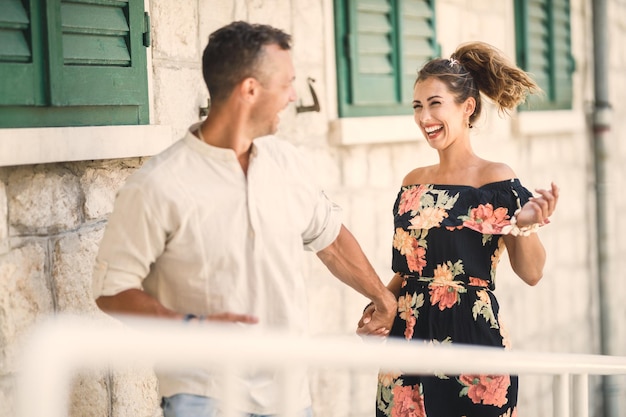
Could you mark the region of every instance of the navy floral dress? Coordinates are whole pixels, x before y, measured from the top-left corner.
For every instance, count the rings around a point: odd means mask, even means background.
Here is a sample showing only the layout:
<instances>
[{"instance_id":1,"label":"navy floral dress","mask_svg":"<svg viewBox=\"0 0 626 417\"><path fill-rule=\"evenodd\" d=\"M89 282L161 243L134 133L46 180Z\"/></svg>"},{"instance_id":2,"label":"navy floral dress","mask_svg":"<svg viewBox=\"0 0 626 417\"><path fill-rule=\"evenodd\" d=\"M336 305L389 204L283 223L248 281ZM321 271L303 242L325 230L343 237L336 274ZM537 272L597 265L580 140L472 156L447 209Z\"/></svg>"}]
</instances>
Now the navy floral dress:
<instances>
[{"instance_id":1,"label":"navy floral dress","mask_svg":"<svg viewBox=\"0 0 626 417\"><path fill-rule=\"evenodd\" d=\"M518 178L486 184L478 188L470 186L417 184L402 187L394 206L394 232L392 269L403 277L398 303L398 310L390 337L400 337L412 342L440 344L453 343L504 347L508 347L508 339L500 317L498 304L494 295L496 267L505 249L502 235L510 225L510 216L531 197L531 193L521 185ZM435 375L423 376L381 371L379 375L376 405L377 417L516 417L517 389L517 377L510 375Z\"/></svg>"}]
</instances>

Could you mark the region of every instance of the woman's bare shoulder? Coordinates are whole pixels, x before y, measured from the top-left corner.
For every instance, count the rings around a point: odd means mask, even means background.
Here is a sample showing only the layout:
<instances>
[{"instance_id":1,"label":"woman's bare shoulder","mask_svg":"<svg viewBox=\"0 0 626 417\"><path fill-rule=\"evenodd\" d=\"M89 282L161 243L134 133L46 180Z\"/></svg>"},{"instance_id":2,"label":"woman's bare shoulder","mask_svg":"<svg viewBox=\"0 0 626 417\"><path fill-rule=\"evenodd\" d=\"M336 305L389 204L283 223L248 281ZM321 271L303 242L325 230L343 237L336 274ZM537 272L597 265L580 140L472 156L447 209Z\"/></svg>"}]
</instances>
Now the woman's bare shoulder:
<instances>
[{"instance_id":1,"label":"woman's bare shoulder","mask_svg":"<svg viewBox=\"0 0 626 417\"><path fill-rule=\"evenodd\" d=\"M433 165L434 166L425 166L416 168L409 172L404 178L402 184L404 186L418 184L424 184L429 183L433 169L437 166Z\"/></svg>"},{"instance_id":2,"label":"woman's bare shoulder","mask_svg":"<svg viewBox=\"0 0 626 417\"><path fill-rule=\"evenodd\" d=\"M516 177L515 173L511 167L504 163L499 162L485 161L485 163L481 170L481 183L485 184L490 183L512 179Z\"/></svg>"}]
</instances>

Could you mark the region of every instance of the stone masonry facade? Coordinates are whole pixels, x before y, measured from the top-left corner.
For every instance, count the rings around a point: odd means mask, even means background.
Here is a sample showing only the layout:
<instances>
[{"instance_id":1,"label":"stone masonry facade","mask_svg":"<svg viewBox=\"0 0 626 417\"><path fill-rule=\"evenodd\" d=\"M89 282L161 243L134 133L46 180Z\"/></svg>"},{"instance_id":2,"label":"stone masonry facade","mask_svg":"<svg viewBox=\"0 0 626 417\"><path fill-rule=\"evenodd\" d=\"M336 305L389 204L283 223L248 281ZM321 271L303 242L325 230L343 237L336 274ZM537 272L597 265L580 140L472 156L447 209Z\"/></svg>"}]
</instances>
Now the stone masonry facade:
<instances>
[{"instance_id":1,"label":"stone masonry facade","mask_svg":"<svg viewBox=\"0 0 626 417\"><path fill-rule=\"evenodd\" d=\"M610 250L609 269L615 277L611 300L600 299L596 269L594 185L589 103L593 102L593 64L590 1L571 0L572 46L577 69L574 75L574 110L553 116L566 119L563 129L554 129L553 118L518 117L502 118L489 104L474 133L475 150L480 156L509 164L529 189L545 187L553 180L562 188L559 207L552 223L539 232L549 254L544 278L537 287L529 287L514 276L505 258L501 261L496 290L515 349L547 352L600 353L599 303L610 303L614 317L626 317L626 282L620 272L626 269L625 225L620 214L626 211L625 187L626 147L618 138L626 135L626 49L619 47L626 38L626 5L621 1L609 1L610 31L610 76L613 122L608 153ZM199 119L198 109L206 104L207 94L201 76L201 53L210 32L233 20L269 23L292 33L297 92L304 102L310 99L305 79L312 76L322 107L321 112L296 114L294 106L285 110L278 135L302 148L319 168L319 180L329 196L343 207L347 227L353 232L385 283L391 276L392 205L404 175L414 167L436 162L436 155L415 132L415 140L345 145L332 143L329 125L336 119L333 65L332 0L145 0L152 22L151 62L152 124L170 126L176 138ZM105 325L117 324L98 310L91 296L91 271L101 237L118 188L147 157L0 167L0 417L16 415L16 382L20 372L20 352L31 329L40 321L53 314L72 313L95 317ZM159 417L157 382L151 370L127 372L88 370L75 375L70 402L71 417ZM515 50L512 1L490 1L438 0L437 5L437 33L444 57L462 42L475 39L491 42L512 56ZM305 258L310 292L310 325L314 336L353 335L366 299L334 279L313 254ZM336 369L313 369L311 384L315 416L364 417L373 415L376 371L349 372ZM552 416L552 378L523 375L521 380L519 415L542 417ZM615 354L626 355L626 326L611 328ZM600 394L598 380L592 380L591 406L598 412ZM626 382L621 378L620 397L626 398Z\"/></svg>"}]
</instances>

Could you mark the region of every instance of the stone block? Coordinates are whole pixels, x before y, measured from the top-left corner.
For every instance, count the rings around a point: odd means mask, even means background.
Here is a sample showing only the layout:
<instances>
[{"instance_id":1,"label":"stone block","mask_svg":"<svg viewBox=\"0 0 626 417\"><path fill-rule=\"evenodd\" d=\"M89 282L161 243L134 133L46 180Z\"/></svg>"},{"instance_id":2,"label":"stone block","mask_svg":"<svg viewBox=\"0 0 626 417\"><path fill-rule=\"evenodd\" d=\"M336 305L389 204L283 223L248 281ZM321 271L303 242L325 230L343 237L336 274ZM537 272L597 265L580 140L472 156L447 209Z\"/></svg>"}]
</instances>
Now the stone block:
<instances>
[{"instance_id":1,"label":"stone block","mask_svg":"<svg viewBox=\"0 0 626 417\"><path fill-rule=\"evenodd\" d=\"M342 169L343 183L345 187L350 188L350 187L361 188L367 186L368 174L367 155L368 151L367 147L361 146L354 146L349 148L346 148L342 155Z\"/></svg>"},{"instance_id":2,"label":"stone block","mask_svg":"<svg viewBox=\"0 0 626 417\"><path fill-rule=\"evenodd\" d=\"M133 168L126 168L123 164L119 163L106 163L98 167L87 167L80 179L80 183L84 196L84 216L86 221L105 218L112 211L117 192L125 182L127 178L135 169Z\"/></svg>"},{"instance_id":3,"label":"stone block","mask_svg":"<svg viewBox=\"0 0 626 417\"><path fill-rule=\"evenodd\" d=\"M375 402L377 386L377 379L378 371L375 367L370 370L365 370L352 373L351 378L351 403L354 408L353 408L351 416L363 416L363 417L375 415Z\"/></svg>"},{"instance_id":4,"label":"stone block","mask_svg":"<svg viewBox=\"0 0 626 417\"><path fill-rule=\"evenodd\" d=\"M6 186L4 182L0 181L0 255L7 253L9 249L8 232L8 210L7 193Z\"/></svg>"},{"instance_id":5,"label":"stone block","mask_svg":"<svg viewBox=\"0 0 626 417\"><path fill-rule=\"evenodd\" d=\"M78 179L72 172L57 165L33 166L18 167L9 174L7 191L9 218L9 234L14 235L27 234L31 235L53 233L75 228L81 222L81 204L82 196Z\"/></svg>"},{"instance_id":6,"label":"stone block","mask_svg":"<svg viewBox=\"0 0 626 417\"><path fill-rule=\"evenodd\" d=\"M176 1L154 0L150 2L152 33L152 51L154 59L164 59L168 58L185 61L197 61L199 57L199 49L197 33L198 11L197 6L199 2L192 0L182 0Z\"/></svg>"},{"instance_id":7,"label":"stone block","mask_svg":"<svg viewBox=\"0 0 626 417\"><path fill-rule=\"evenodd\" d=\"M207 105L206 98L208 94L202 76L200 59L192 65L184 67L179 64L173 67L158 65L154 70L154 89L156 98L154 107L155 121L159 124L172 126L174 138L180 138L191 124L200 121L199 109Z\"/></svg>"},{"instance_id":8,"label":"stone block","mask_svg":"<svg viewBox=\"0 0 626 417\"><path fill-rule=\"evenodd\" d=\"M29 330L38 319L52 313L54 308L52 294L47 282L45 269L46 259L46 252L44 247L37 243L31 243L15 249L0 257L0 311L0 339L2 343L0 347L0 376L15 372L19 367L19 356L25 337Z\"/></svg>"},{"instance_id":9,"label":"stone block","mask_svg":"<svg viewBox=\"0 0 626 417\"><path fill-rule=\"evenodd\" d=\"M292 0L273 0L270 7L268 0L247 0L245 3L247 7L245 10L247 15L244 19L252 23L258 23L269 24L290 34L293 23L292 16ZM239 7L237 12L241 13L244 9Z\"/></svg>"},{"instance_id":10,"label":"stone block","mask_svg":"<svg viewBox=\"0 0 626 417\"><path fill-rule=\"evenodd\" d=\"M51 274L57 300L57 308L59 312L85 312L92 311L97 308L92 297L92 275L94 262L103 233L103 228L92 230L84 230L79 233L64 235L55 242L53 250Z\"/></svg>"},{"instance_id":11,"label":"stone block","mask_svg":"<svg viewBox=\"0 0 626 417\"><path fill-rule=\"evenodd\" d=\"M306 163L306 168L313 179L322 189L329 190L340 185L340 175L338 166L338 162L333 154L325 147L318 147L297 145ZM330 197L330 193L326 194Z\"/></svg>"},{"instance_id":12,"label":"stone block","mask_svg":"<svg viewBox=\"0 0 626 417\"><path fill-rule=\"evenodd\" d=\"M114 417L157 417L163 415L159 402L158 385L156 377L153 371L145 368L119 370L112 372L112 408Z\"/></svg>"},{"instance_id":13,"label":"stone block","mask_svg":"<svg viewBox=\"0 0 626 417\"><path fill-rule=\"evenodd\" d=\"M199 45L202 51L205 48L210 34L221 27L235 20L235 12L236 2L231 2L220 0L205 0L198 3L199 25Z\"/></svg>"},{"instance_id":14,"label":"stone block","mask_svg":"<svg viewBox=\"0 0 626 417\"><path fill-rule=\"evenodd\" d=\"M351 231L361 246L364 252L368 254L374 253L378 242L376 241L377 235L375 226L377 223L376 215L379 198L379 192L364 189L351 195L352 200L351 205L353 209L351 216Z\"/></svg>"},{"instance_id":15,"label":"stone block","mask_svg":"<svg viewBox=\"0 0 626 417\"><path fill-rule=\"evenodd\" d=\"M70 387L69 412L69 417L109 417L109 404L108 383L109 379L106 371L99 370L97 371L94 370L90 371L83 371L76 374L72 380Z\"/></svg>"},{"instance_id":16,"label":"stone block","mask_svg":"<svg viewBox=\"0 0 626 417\"><path fill-rule=\"evenodd\" d=\"M350 417L352 404L349 400L350 396L350 375L348 371L344 370L326 369L317 369L312 372L311 381L311 386L313 405L313 415L318 416Z\"/></svg>"},{"instance_id":17,"label":"stone block","mask_svg":"<svg viewBox=\"0 0 626 417\"><path fill-rule=\"evenodd\" d=\"M386 146L376 146L371 148L368 154L368 171L369 175L368 182L371 187L389 187L393 185L393 171L389 168L393 165L392 156L392 152L390 148Z\"/></svg>"},{"instance_id":18,"label":"stone block","mask_svg":"<svg viewBox=\"0 0 626 417\"><path fill-rule=\"evenodd\" d=\"M18 412L17 410L16 395L15 391L16 389L16 384L15 379L12 375L6 376L0 375L0 416L16 416Z\"/></svg>"},{"instance_id":19,"label":"stone block","mask_svg":"<svg viewBox=\"0 0 626 417\"><path fill-rule=\"evenodd\" d=\"M313 275L307 280L307 284L309 315L309 326L311 334L316 335L321 335L338 334L343 332L341 315L344 308L344 289L341 282L326 271L320 270L320 272Z\"/></svg>"},{"instance_id":20,"label":"stone block","mask_svg":"<svg viewBox=\"0 0 626 417\"><path fill-rule=\"evenodd\" d=\"M293 56L295 62L305 64L309 69L311 65L317 66L321 68L325 59L324 26L324 12L322 2L316 1L299 1L290 3L292 8L291 15L292 21L297 23L291 25L291 34L293 38Z\"/></svg>"}]
</instances>

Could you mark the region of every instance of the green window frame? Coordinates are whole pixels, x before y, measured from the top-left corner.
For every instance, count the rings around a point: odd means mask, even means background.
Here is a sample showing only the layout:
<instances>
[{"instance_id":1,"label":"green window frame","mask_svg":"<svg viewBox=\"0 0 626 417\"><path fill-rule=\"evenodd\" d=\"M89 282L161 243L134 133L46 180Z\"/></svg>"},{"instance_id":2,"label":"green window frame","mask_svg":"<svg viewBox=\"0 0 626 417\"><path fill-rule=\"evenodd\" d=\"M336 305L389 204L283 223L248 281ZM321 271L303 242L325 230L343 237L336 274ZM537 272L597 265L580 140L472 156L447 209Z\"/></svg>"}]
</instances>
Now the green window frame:
<instances>
[{"instance_id":1,"label":"green window frame","mask_svg":"<svg viewBox=\"0 0 626 417\"><path fill-rule=\"evenodd\" d=\"M47 127L101 125L136 125L149 123L149 113L146 48L149 44L149 22L142 0L3 0L0 6L0 127Z\"/></svg>"},{"instance_id":2,"label":"green window frame","mask_svg":"<svg viewBox=\"0 0 626 417\"><path fill-rule=\"evenodd\" d=\"M561 110L572 109L573 101L573 79L572 75L575 69L575 62L572 55L571 46L570 6L569 0L515 0L516 38L516 57L519 66L532 75L545 94L530 97L526 105L521 106L519 110Z\"/></svg>"},{"instance_id":3,"label":"green window frame","mask_svg":"<svg viewBox=\"0 0 626 417\"><path fill-rule=\"evenodd\" d=\"M440 49L436 41L434 0L335 0L335 32L338 90L338 109L340 117L377 116L412 114L411 106L413 87L417 72L425 62L439 55Z\"/></svg>"}]
</instances>

